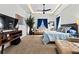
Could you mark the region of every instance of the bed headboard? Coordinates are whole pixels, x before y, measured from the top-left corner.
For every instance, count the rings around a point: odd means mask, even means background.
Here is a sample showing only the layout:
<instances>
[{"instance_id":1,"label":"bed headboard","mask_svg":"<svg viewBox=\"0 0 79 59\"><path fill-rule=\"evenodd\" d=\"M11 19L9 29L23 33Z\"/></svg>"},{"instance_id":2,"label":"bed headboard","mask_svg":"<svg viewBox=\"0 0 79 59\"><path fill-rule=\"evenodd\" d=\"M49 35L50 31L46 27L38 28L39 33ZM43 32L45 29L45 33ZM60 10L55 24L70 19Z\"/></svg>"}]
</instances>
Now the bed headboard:
<instances>
[{"instance_id":1,"label":"bed headboard","mask_svg":"<svg viewBox=\"0 0 79 59\"><path fill-rule=\"evenodd\" d=\"M78 25L75 23L71 23L73 24L62 24L61 27L74 27L78 34Z\"/></svg>"}]
</instances>

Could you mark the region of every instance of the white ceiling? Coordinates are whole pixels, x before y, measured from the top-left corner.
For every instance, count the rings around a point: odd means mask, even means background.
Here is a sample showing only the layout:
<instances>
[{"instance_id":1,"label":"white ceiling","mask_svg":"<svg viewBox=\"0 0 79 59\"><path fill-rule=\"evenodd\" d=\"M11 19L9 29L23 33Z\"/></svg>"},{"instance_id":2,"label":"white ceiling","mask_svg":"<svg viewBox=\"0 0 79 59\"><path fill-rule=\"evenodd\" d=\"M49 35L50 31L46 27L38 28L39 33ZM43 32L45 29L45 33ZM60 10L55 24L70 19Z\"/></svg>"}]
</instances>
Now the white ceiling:
<instances>
[{"instance_id":1,"label":"white ceiling","mask_svg":"<svg viewBox=\"0 0 79 59\"><path fill-rule=\"evenodd\" d=\"M43 10L43 4L29 4L28 6L31 12L34 13L44 13L41 11L37 11L39 10ZM45 13L52 13L61 5L55 4L45 4L45 9L52 9L49 11Z\"/></svg>"},{"instance_id":2,"label":"white ceiling","mask_svg":"<svg viewBox=\"0 0 79 59\"><path fill-rule=\"evenodd\" d=\"M69 5L66 4L45 4L45 9L52 9L49 11L45 13L52 13L53 14L57 12L58 15L58 12L62 11L62 9L63 9L67 6ZM44 13L41 11L37 11L39 10L43 10L43 4L29 4L27 5L29 9L31 12L32 13Z\"/></svg>"},{"instance_id":3,"label":"white ceiling","mask_svg":"<svg viewBox=\"0 0 79 59\"><path fill-rule=\"evenodd\" d=\"M37 10L43 10L43 4L31 4L31 6L34 12L41 12ZM52 4L54 5L50 4L45 4L45 9L51 9L50 12L52 12L57 6L57 4ZM49 12L49 11L48 10L48 12Z\"/></svg>"},{"instance_id":4,"label":"white ceiling","mask_svg":"<svg viewBox=\"0 0 79 59\"><path fill-rule=\"evenodd\" d=\"M34 13L32 14L39 13L37 14L42 13L40 14L44 13L42 11L38 11L38 10L42 10L43 8L43 4L20 4L21 8L24 10L26 11L24 12L30 13ZM45 4L45 9L52 9L44 14L56 14L54 15L61 13L59 12L63 12L61 11L66 8L68 5L69 4Z\"/></svg>"}]
</instances>

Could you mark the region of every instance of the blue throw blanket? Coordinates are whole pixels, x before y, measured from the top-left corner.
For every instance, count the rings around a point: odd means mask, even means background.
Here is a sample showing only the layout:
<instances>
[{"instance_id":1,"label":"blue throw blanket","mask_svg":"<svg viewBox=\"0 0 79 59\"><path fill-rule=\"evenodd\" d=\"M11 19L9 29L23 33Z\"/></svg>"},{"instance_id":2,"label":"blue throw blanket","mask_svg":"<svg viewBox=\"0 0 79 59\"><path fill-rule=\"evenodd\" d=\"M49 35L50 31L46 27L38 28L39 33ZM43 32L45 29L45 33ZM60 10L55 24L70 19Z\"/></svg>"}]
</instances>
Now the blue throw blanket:
<instances>
[{"instance_id":1,"label":"blue throw blanket","mask_svg":"<svg viewBox=\"0 0 79 59\"><path fill-rule=\"evenodd\" d=\"M44 36L43 39L44 44L47 44L49 42L54 41L58 39L64 40L68 38L69 38L70 34L69 33L65 33L53 31L45 31L43 35Z\"/></svg>"}]
</instances>

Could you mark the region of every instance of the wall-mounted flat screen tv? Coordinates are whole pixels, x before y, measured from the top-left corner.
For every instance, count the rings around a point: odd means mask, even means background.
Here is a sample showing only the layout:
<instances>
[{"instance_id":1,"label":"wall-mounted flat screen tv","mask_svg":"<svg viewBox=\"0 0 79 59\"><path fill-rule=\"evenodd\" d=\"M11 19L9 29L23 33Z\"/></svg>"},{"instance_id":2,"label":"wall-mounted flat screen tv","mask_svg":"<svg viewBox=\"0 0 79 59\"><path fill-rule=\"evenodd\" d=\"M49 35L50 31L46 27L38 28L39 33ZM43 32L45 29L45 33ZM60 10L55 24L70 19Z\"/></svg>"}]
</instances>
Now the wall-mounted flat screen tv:
<instances>
[{"instance_id":1,"label":"wall-mounted flat screen tv","mask_svg":"<svg viewBox=\"0 0 79 59\"><path fill-rule=\"evenodd\" d=\"M11 17L6 15L0 14L0 20L1 20L3 25L3 29L8 30L8 29L12 29L12 26L14 29L18 22L18 19Z\"/></svg>"}]
</instances>

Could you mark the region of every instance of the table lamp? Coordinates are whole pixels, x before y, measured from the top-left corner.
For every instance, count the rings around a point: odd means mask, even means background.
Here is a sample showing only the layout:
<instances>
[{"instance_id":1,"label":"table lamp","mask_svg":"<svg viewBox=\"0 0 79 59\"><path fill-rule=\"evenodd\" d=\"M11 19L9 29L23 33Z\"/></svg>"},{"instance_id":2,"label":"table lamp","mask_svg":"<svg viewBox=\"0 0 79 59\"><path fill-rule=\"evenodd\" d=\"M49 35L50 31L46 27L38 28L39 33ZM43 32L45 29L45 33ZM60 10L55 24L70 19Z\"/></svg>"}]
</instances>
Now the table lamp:
<instances>
[{"instance_id":1,"label":"table lamp","mask_svg":"<svg viewBox=\"0 0 79 59\"><path fill-rule=\"evenodd\" d=\"M0 18L0 32L4 31L3 30L2 18Z\"/></svg>"}]
</instances>

